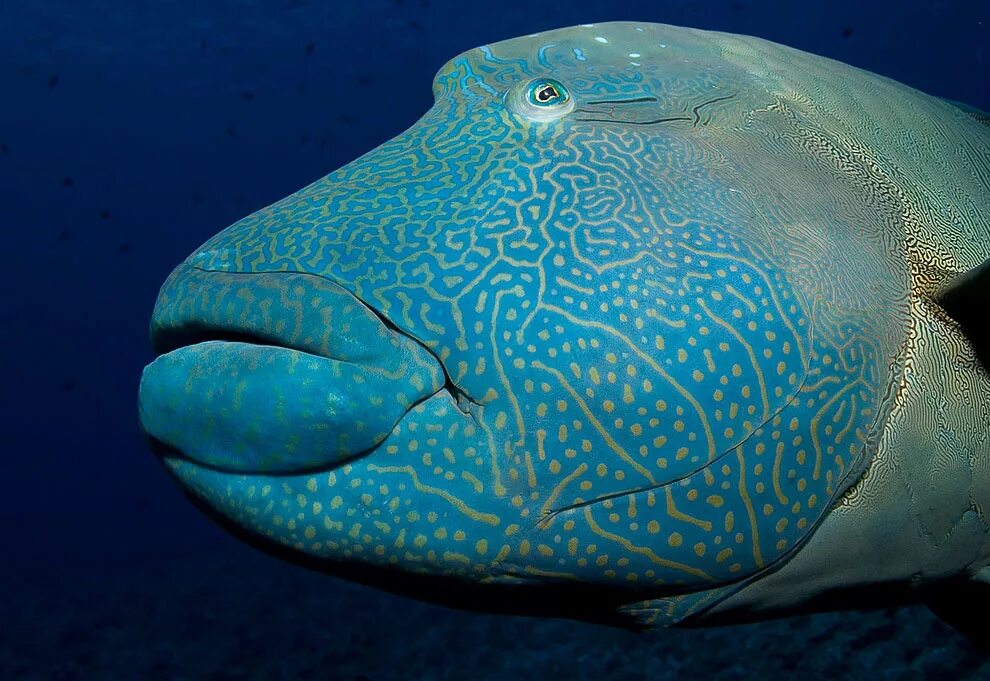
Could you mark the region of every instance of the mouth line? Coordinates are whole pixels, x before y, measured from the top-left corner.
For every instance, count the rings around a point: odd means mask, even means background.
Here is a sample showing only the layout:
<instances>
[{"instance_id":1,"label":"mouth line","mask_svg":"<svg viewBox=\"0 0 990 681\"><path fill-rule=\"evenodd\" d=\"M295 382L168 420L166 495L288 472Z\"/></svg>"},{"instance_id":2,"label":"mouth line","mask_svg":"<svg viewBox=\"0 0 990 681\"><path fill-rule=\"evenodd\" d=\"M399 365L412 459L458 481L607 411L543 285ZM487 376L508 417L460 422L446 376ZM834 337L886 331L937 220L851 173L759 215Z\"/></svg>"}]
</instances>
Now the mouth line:
<instances>
[{"instance_id":1,"label":"mouth line","mask_svg":"<svg viewBox=\"0 0 990 681\"><path fill-rule=\"evenodd\" d=\"M152 348L156 358L177 350L202 343L209 342L237 343L291 350L308 355L333 359L327 355L315 352L304 344L294 344L272 334L255 331L240 331L208 323L193 321L182 325L155 329L151 338Z\"/></svg>"},{"instance_id":2,"label":"mouth line","mask_svg":"<svg viewBox=\"0 0 990 681\"><path fill-rule=\"evenodd\" d=\"M263 347L292 350L302 354L340 361L348 361L333 357L328 354L316 352L304 343L294 344L276 335L257 331L237 331L221 325L195 320L186 322L179 326L160 327L153 330L151 340L153 352L157 358L180 349L207 342L239 343ZM420 343L379 312L359 301L365 307L387 328L394 333L408 337L422 346L424 350L435 358L443 373L444 387L454 398L456 407L460 412L477 420L477 411L482 405L454 383L446 368L434 350Z\"/></svg>"}]
</instances>

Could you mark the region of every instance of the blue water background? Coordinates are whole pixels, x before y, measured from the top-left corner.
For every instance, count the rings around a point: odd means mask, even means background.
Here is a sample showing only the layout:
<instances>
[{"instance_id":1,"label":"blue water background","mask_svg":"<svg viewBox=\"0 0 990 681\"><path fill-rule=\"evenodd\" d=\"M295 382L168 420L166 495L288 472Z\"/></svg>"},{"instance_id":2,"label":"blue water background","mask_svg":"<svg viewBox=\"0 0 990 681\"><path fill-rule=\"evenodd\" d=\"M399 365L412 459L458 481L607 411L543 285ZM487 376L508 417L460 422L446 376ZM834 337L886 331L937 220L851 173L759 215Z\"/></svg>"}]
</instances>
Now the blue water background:
<instances>
[{"instance_id":1,"label":"blue water background","mask_svg":"<svg viewBox=\"0 0 990 681\"><path fill-rule=\"evenodd\" d=\"M146 323L159 286L173 266L217 230L305 185L404 130L431 105L431 76L449 57L477 45L550 28L613 19L655 21L758 35L887 75L922 90L990 110L989 3L985 0L767 2L754 0L550 1L546 0L188 1L0 0L0 426L0 678L332 678L336 679L615 678L871 678L988 678L990 666L923 609L823 616L705 632L663 632L650 638L572 623L458 613L382 594L280 563L234 541L191 507L144 446L136 419L136 387L141 368L151 357Z\"/></svg>"}]
</instances>

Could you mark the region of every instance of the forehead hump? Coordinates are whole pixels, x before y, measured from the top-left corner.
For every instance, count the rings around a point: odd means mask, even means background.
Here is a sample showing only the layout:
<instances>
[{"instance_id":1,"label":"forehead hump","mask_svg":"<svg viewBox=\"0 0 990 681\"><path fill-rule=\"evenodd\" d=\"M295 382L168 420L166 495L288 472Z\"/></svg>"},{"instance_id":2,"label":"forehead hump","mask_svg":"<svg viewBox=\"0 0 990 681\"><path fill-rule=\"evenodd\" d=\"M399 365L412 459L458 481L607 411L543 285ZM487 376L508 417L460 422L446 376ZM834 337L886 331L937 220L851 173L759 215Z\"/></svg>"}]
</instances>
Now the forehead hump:
<instances>
[{"instance_id":1,"label":"forehead hump","mask_svg":"<svg viewBox=\"0 0 990 681\"><path fill-rule=\"evenodd\" d=\"M452 59L440 69L434 80L433 88L436 98L455 91L495 96L522 80L552 75L568 79L568 87L577 93L589 95L629 91L642 91L645 86L663 80L684 80L703 81L716 79L729 64L723 61L715 33L660 24L636 22L610 22L563 28L511 39L472 49Z\"/></svg>"}]
</instances>

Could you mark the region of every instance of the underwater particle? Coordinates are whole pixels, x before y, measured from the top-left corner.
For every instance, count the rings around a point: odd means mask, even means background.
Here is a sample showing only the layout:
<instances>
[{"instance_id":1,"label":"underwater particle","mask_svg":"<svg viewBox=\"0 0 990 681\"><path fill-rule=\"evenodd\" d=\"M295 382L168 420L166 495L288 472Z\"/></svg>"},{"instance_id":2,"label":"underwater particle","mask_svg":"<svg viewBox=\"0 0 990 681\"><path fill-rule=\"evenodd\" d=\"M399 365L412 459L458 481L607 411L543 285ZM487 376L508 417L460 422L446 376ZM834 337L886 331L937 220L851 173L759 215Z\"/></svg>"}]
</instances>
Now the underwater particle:
<instances>
[{"instance_id":1,"label":"underwater particle","mask_svg":"<svg viewBox=\"0 0 990 681\"><path fill-rule=\"evenodd\" d=\"M305 45L304 49L304 53L306 57L312 56L316 49L316 45L313 41Z\"/></svg>"},{"instance_id":2,"label":"underwater particle","mask_svg":"<svg viewBox=\"0 0 990 681\"><path fill-rule=\"evenodd\" d=\"M108 220L110 216L109 210L104 208L100 212L98 217L102 220Z\"/></svg>"},{"instance_id":3,"label":"underwater particle","mask_svg":"<svg viewBox=\"0 0 990 681\"><path fill-rule=\"evenodd\" d=\"M10 150L8 145L4 142L0 142L0 155L9 155Z\"/></svg>"},{"instance_id":4,"label":"underwater particle","mask_svg":"<svg viewBox=\"0 0 990 681\"><path fill-rule=\"evenodd\" d=\"M192 197L192 203L195 205L202 203L203 198L201 194L198 192L193 192Z\"/></svg>"},{"instance_id":5,"label":"underwater particle","mask_svg":"<svg viewBox=\"0 0 990 681\"><path fill-rule=\"evenodd\" d=\"M338 116L341 123L349 125L353 123L353 117L349 114L345 113Z\"/></svg>"},{"instance_id":6,"label":"underwater particle","mask_svg":"<svg viewBox=\"0 0 990 681\"><path fill-rule=\"evenodd\" d=\"M741 2L731 2L730 5L730 11L741 11L745 9L746 5Z\"/></svg>"},{"instance_id":7,"label":"underwater particle","mask_svg":"<svg viewBox=\"0 0 990 681\"><path fill-rule=\"evenodd\" d=\"M426 30L425 26L419 22L414 19L412 19L407 22L407 26L412 29L418 32L425 32Z\"/></svg>"},{"instance_id":8,"label":"underwater particle","mask_svg":"<svg viewBox=\"0 0 990 681\"><path fill-rule=\"evenodd\" d=\"M848 38L852 36L855 30L851 27L846 27L842 29L841 34L842 38Z\"/></svg>"},{"instance_id":9,"label":"underwater particle","mask_svg":"<svg viewBox=\"0 0 990 681\"><path fill-rule=\"evenodd\" d=\"M67 377L62 380L61 390L64 392L70 392L74 391L78 384L75 378Z\"/></svg>"},{"instance_id":10,"label":"underwater particle","mask_svg":"<svg viewBox=\"0 0 990 681\"><path fill-rule=\"evenodd\" d=\"M59 233L57 237L58 241L68 241L71 237L71 232L67 228L63 228Z\"/></svg>"},{"instance_id":11,"label":"underwater particle","mask_svg":"<svg viewBox=\"0 0 990 681\"><path fill-rule=\"evenodd\" d=\"M208 44L207 40L203 39L202 38L199 45L201 50L206 50L208 46Z\"/></svg>"},{"instance_id":12,"label":"underwater particle","mask_svg":"<svg viewBox=\"0 0 990 681\"><path fill-rule=\"evenodd\" d=\"M254 93L251 91L245 91L242 95L242 99L246 101L252 101L256 98L255 97Z\"/></svg>"},{"instance_id":13,"label":"underwater particle","mask_svg":"<svg viewBox=\"0 0 990 681\"><path fill-rule=\"evenodd\" d=\"M123 242L125 243L120 244L118 248L118 253L123 254L127 254L131 252L133 248L131 243L127 242Z\"/></svg>"},{"instance_id":14,"label":"underwater particle","mask_svg":"<svg viewBox=\"0 0 990 681\"><path fill-rule=\"evenodd\" d=\"M366 75L359 76L357 81L359 85L364 86L368 86L371 82L371 76Z\"/></svg>"},{"instance_id":15,"label":"underwater particle","mask_svg":"<svg viewBox=\"0 0 990 681\"><path fill-rule=\"evenodd\" d=\"M59 74L52 74L48 80L48 85L49 89L53 89L58 85L59 81Z\"/></svg>"},{"instance_id":16,"label":"underwater particle","mask_svg":"<svg viewBox=\"0 0 990 681\"><path fill-rule=\"evenodd\" d=\"M74 184L73 178L70 176L65 176L62 181L62 186L68 188L68 187L72 187Z\"/></svg>"},{"instance_id":17,"label":"underwater particle","mask_svg":"<svg viewBox=\"0 0 990 681\"><path fill-rule=\"evenodd\" d=\"M233 138L237 137L237 133L236 129L233 125L229 125L225 127L225 132L227 136Z\"/></svg>"}]
</instances>

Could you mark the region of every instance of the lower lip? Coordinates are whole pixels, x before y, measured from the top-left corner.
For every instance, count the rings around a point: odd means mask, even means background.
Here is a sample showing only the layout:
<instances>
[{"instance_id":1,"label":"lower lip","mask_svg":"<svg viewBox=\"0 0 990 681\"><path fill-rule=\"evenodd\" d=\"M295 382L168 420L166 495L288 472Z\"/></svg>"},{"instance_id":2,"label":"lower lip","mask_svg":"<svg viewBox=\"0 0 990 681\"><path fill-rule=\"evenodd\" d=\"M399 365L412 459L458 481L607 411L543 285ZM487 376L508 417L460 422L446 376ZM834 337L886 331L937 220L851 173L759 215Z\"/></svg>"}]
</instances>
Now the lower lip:
<instances>
[{"instance_id":1,"label":"lower lip","mask_svg":"<svg viewBox=\"0 0 990 681\"><path fill-rule=\"evenodd\" d=\"M139 410L142 427L150 436L198 463L233 472L289 473L329 467L379 445L401 415L371 403L370 396L383 394L380 378L363 367L286 348L238 342L208 341L176 349L154 360L143 372L139 392Z\"/></svg>"}]
</instances>

